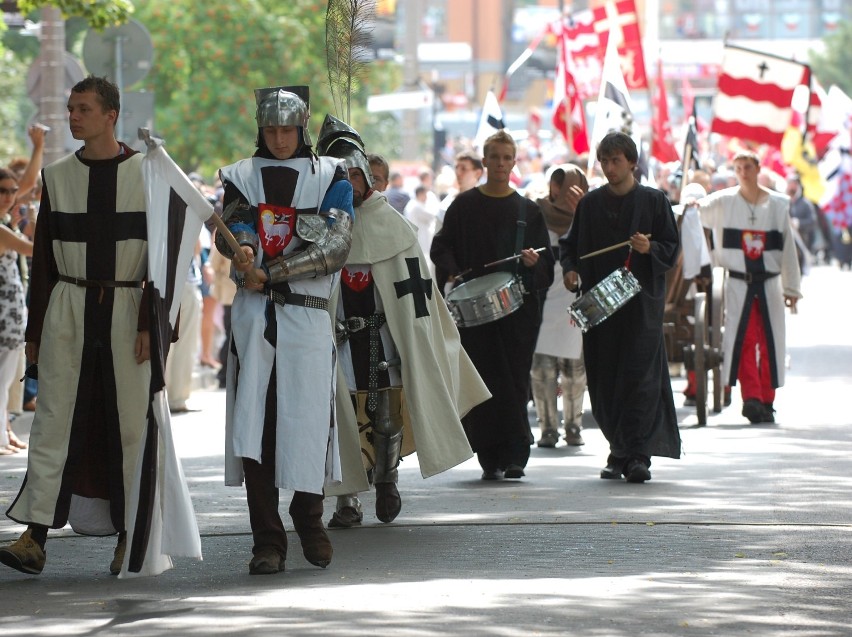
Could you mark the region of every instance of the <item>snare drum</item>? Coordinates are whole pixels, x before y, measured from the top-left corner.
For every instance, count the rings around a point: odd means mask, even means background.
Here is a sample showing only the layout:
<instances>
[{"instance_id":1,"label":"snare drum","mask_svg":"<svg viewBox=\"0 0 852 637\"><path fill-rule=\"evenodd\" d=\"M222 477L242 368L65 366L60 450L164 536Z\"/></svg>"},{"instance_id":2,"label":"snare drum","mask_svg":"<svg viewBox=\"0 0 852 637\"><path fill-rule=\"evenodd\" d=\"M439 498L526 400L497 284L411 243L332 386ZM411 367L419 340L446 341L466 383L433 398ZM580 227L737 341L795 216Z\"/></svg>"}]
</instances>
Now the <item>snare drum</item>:
<instances>
[{"instance_id":1,"label":"snare drum","mask_svg":"<svg viewBox=\"0 0 852 637\"><path fill-rule=\"evenodd\" d=\"M523 286L520 280L507 272L494 272L461 284L448 293L446 299L449 308L458 327L472 327L495 321L512 313L523 304Z\"/></svg>"},{"instance_id":2,"label":"snare drum","mask_svg":"<svg viewBox=\"0 0 852 637\"><path fill-rule=\"evenodd\" d=\"M602 280L590 290L582 295L568 308L568 312L584 333L599 324L622 307L641 290L641 286L633 274L627 268L623 267L616 270Z\"/></svg>"}]
</instances>

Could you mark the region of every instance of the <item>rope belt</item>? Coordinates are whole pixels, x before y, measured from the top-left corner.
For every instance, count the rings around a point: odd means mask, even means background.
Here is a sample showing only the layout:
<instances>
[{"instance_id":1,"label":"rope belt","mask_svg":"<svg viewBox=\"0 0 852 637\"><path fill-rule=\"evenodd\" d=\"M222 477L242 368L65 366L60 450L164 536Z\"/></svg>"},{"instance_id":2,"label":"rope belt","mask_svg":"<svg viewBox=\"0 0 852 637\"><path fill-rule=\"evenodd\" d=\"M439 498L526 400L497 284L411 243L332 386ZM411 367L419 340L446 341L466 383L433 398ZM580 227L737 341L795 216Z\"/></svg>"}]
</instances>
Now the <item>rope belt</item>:
<instances>
[{"instance_id":1,"label":"rope belt","mask_svg":"<svg viewBox=\"0 0 852 637\"><path fill-rule=\"evenodd\" d=\"M289 305L300 306L313 309L328 310L328 299L320 297L305 295L289 292L279 292L274 290L270 290L264 294L271 301L282 306Z\"/></svg>"},{"instance_id":2,"label":"rope belt","mask_svg":"<svg viewBox=\"0 0 852 637\"><path fill-rule=\"evenodd\" d=\"M757 283L761 283L779 275L779 272L746 272L730 271L727 273L733 278L743 280L748 284Z\"/></svg>"},{"instance_id":3,"label":"rope belt","mask_svg":"<svg viewBox=\"0 0 852 637\"><path fill-rule=\"evenodd\" d=\"M382 313L378 313L365 317L350 317L341 321L347 339L350 334L369 328L369 365L368 376L367 409L374 412L377 406L379 361L380 329L386 322L386 315Z\"/></svg>"},{"instance_id":4,"label":"rope belt","mask_svg":"<svg viewBox=\"0 0 852 637\"><path fill-rule=\"evenodd\" d=\"M61 281L85 288L100 288L98 303L102 302L105 288L140 288L144 285L142 281L120 281L98 280L92 280L73 277L61 274L57 277Z\"/></svg>"}]
</instances>

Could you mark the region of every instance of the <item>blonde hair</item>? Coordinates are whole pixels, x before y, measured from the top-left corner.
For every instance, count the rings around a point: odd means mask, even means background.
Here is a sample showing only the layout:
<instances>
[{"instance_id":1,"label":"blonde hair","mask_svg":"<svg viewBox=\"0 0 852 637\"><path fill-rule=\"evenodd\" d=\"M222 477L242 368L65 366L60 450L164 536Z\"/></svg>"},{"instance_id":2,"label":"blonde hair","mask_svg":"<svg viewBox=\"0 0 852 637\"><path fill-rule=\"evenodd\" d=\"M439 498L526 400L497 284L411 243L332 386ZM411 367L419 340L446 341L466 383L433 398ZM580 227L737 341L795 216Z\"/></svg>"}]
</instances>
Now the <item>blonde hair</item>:
<instances>
[{"instance_id":1,"label":"blonde hair","mask_svg":"<svg viewBox=\"0 0 852 637\"><path fill-rule=\"evenodd\" d=\"M485 141L483 147L483 157L487 156L489 147L495 144L503 144L510 145L513 150L513 156L517 156L517 145L514 139L502 128L490 136Z\"/></svg>"}]
</instances>

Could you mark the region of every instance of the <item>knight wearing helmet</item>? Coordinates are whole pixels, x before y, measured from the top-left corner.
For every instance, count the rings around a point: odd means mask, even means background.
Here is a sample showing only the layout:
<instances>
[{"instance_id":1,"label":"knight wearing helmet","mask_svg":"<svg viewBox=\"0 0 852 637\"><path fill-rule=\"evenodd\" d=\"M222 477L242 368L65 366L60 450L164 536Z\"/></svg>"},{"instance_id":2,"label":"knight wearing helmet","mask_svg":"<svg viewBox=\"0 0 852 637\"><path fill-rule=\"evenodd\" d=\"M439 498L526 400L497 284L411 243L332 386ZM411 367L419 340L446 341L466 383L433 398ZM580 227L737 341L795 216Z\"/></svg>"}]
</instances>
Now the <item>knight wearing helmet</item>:
<instances>
[{"instance_id":1,"label":"knight wearing helmet","mask_svg":"<svg viewBox=\"0 0 852 637\"><path fill-rule=\"evenodd\" d=\"M256 90L257 150L253 156L220 169L224 189L223 218L242 249L242 255L234 253L220 236L215 243L221 252L233 260L233 273L238 289L232 305L232 330L227 371L226 446L225 481L230 487L245 484L253 542L250 574L270 574L284 570L288 539L278 510L279 488L295 491L289 509L306 560L325 569L332 559L332 547L322 522L324 488L342 480L334 403L335 379L334 333L327 302L336 286L349 249L353 215L352 192L343 161L314 155L308 130L309 100L308 87L275 87Z\"/></svg>"},{"instance_id":2,"label":"knight wearing helmet","mask_svg":"<svg viewBox=\"0 0 852 637\"><path fill-rule=\"evenodd\" d=\"M473 456L461 423L461 416L490 395L460 344L458 331L430 275L427 263L418 243L416 228L390 205L383 194L374 189L369 161L360 135L347 123L327 114L316 145L320 156L343 159L348 170L357 216L353 226L352 247L342 273L340 289L332 298L331 315L336 318L339 359L337 402L343 484L327 489L326 494L339 496L329 527L349 527L360 524L364 516L357 492L369 489L368 475L376 490L375 508L377 519L388 524L401 512L402 502L397 485L400 458L416 450L423 478L445 471Z\"/></svg>"}]
</instances>

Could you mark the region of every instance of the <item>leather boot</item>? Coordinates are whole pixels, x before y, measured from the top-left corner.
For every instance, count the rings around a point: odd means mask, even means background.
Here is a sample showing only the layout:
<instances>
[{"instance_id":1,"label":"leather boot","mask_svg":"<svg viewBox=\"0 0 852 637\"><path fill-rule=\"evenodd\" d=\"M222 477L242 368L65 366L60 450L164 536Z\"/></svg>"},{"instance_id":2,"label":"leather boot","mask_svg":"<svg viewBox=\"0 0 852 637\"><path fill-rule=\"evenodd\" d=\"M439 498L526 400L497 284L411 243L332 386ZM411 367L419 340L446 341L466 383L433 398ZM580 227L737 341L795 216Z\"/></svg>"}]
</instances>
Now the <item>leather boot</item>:
<instances>
[{"instance_id":1,"label":"leather boot","mask_svg":"<svg viewBox=\"0 0 852 637\"><path fill-rule=\"evenodd\" d=\"M322 522L323 506L324 495L296 491L290 504L289 511L296 531L299 537L305 559L313 565L325 568L331 563L333 551L331 543Z\"/></svg>"}]
</instances>

